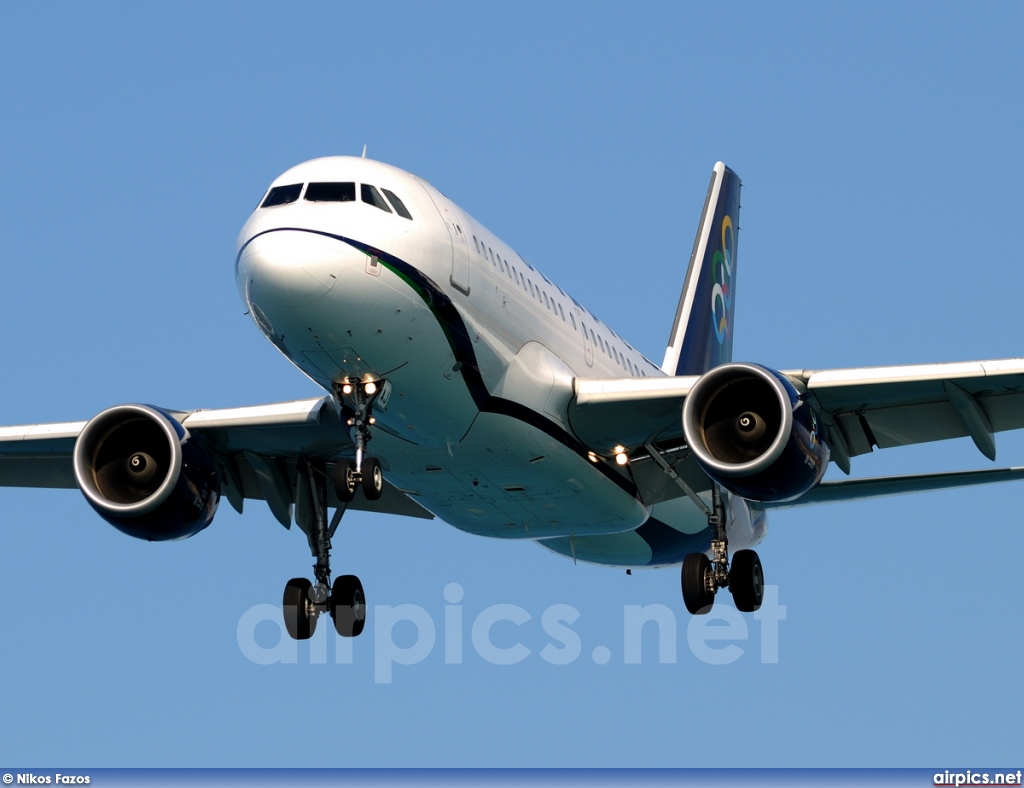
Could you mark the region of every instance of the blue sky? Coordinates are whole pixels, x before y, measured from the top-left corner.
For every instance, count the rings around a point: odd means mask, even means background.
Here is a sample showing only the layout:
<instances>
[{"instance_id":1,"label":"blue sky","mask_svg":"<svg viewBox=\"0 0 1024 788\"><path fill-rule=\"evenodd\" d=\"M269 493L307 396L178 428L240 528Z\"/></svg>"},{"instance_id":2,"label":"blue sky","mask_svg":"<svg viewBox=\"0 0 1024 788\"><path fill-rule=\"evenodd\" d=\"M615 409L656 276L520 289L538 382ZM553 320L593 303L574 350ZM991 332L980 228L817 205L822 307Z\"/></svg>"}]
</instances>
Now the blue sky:
<instances>
[{"instance_id":1,"label":"blue sky","mask_svg":"<svg viewBox=\"0 0 1024 788\"><path fill-rule=\"evenodd\" d=\"M245 316L232 279L234 236L272 178L305 158L361 151L424 176L660 363L712 164L721 158L743 178L735 357L781 368L826 368L1023 356L1021 33L1024 11L1018 3L700 4L666 3L225 3L54 3L0 5L0 226L3 232L0 424L84 419L118 402L148 402L172 408L225 407L315 396L318 391L262 338ZM633 573L579 565L529 544L481 540L440 524L349 513L336 540L335 570L359 573L373 606L417 606L437 630L435 647L382 683L383 655L414 647L419 631L407 621L355 641L351 664L338 664L334 637L296 650L294 663L256 664L277 640L259 605L277 605L285 579L310 571L306 541L253 501L239 517L225 504L210 529L183 543L151 545L126 538L94 516L77 491L0 490L0 705L5 711L0 762L100 766L1019 766L1021 733L1020 484L774 513L760 554L787 618L778 624L777 662L762 662L763 628L750 616L734 662L710 665L690 643L676 569ZM987 466L968 440L858 457L856 476ZM629 605L669 605L678 625L675 663L661 664L653 629L644 634L642 664L627 664L622 622ZM496 605L517 605L531 619L494 627L495 643L530 649L518 665L494 665L472 645L472 622ZM545 659L544 612L560 604L578 610L579 657L559 666ZM462 586L463 664L444 664L446 586ZM1024 438L999 435L999 465L1024 464Z\"/></svg>"}]
</instances>

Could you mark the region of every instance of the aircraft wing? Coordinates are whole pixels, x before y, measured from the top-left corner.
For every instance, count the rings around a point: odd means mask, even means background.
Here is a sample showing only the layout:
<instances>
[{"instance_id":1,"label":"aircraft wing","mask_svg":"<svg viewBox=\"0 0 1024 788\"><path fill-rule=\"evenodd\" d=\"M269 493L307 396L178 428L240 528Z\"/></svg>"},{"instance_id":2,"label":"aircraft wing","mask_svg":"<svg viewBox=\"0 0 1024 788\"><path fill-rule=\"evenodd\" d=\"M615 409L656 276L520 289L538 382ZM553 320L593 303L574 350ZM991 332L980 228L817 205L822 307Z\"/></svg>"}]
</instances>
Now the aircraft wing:
<instances>
[{"instance_id":1,"label":"aircraft wing","mask_svg":"<svg viewBox=\"0 0 1024 788\"><path fill-rule=\"evenodd\" d=\"M666 377L614 378L575 378L574 383L574 395L570 401L568 411L569 423L573 431L589 448L601 454L611 455L616 445L635 448L650 442L682 440L681 413L684 400L699 376Z\"/></svg>"},{"instance_id":2,"label":"aircraft wing","mask_svg":"<svg viewBox=\"0 0 1024 788\"><path fill-rule=\"evenodd\" d=\"M296 492L298 459L315 458L330 461L342 456L351 457L355 451L346 429L326 398L229 409L170 412L190 433L200 439L216 464L223 495L241 513L244 498L266 500L277 519L290 528L292 505L297 499ZM72 465L74 445L86 421L6 427L0 427L0 486L56 488L77 488ZM348 505L352 508L429 519L434 516L392 485L386 485L381 499L372 502L359 497ZM339 506L332 485L328 485L328 505Z\"/></svg>"},{"instance_id":3,"label":"aircraft wing","mask_svg":"<svg viewBox=\"0 0 1024 788\"><path fill-rule=\"evenodd\" d=\"M827 431L833 461L848 474L851 457L884 448L969 436L988 459L995 459L995 433L1024 427L1024 358L986 361L816 371L800 370L782 372L799 392L808 394ZM698 376L658 378L576 379L568 416L571 427L584 444L596 452L609 455L620 445L642 456L646 444L679 447L683 440L681 417L683 403ZM856 498L890 493L875 487L862 487ZM958 486L950 476L939 486Z\"/></svg>"},{"instance_id":4,"label":"aircraft wing","mask_svg":"<svg viewBox=\"0 0 1024 788\"><path fill-rule=\"evenodd\" d=\"M787 373L795 385L798 381L815 399L826 422L837 463L843 468L842 453L850 457L870 452L876 447L885 448L969 436L985 457L995 460L995 433L1024 427L1024 358L988 361Z\"/></svg>"}]
</instances>

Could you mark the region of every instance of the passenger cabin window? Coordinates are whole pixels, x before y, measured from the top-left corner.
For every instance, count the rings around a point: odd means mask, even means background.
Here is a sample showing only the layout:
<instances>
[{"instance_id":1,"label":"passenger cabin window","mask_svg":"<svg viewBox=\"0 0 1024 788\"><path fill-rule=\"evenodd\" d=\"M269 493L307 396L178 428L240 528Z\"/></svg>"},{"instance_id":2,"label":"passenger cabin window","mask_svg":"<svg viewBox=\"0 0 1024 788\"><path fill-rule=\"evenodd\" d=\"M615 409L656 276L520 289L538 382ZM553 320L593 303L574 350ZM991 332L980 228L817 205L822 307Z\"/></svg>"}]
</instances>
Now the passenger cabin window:
<instances>
[{"instance_id":1,"label":"passenger cabin window","mask_svg":"<svg viewBox=\"0 0 1024 788\"><path fill-rule=\"evenodd\" d=\"M356 200L355 182L322 182L320 183L309 183L304 196L305 201L318 202L351 202Z\"/></svg>"},{"instance_id":2,"label":"passenger cabin window","mask_svg":"<svg viewBox=\"0 0 1024 788\"><path fill-rule=\"evenodd\" d=\"M303 183L273 187L263 201L260 207L264 208L296 202L301 192Z\"/></svg>"},{"instance_id":3,"label":"passenger cabin window","mask_svg":"<svg viewBox=\"0 0 1024 788\"><path fill-rule=\"evenodd\" d=\"M382 190L394 208L396 213L403 218L410 220L414 219L413 218L400 198L391 191L387 189L382 189Z\"/></svg>"},{"instance_id":4,"label":"passenger cabin window","mask_svg":"<svg viewBox=\"0 0 1024 788\"><path fill-rule=\"evenodd\" d=\"M361 198L363 202L374 206L388 213L392 212L383 198L374 186L367 184L361 184Z\"/></svg>"}]
</instances>

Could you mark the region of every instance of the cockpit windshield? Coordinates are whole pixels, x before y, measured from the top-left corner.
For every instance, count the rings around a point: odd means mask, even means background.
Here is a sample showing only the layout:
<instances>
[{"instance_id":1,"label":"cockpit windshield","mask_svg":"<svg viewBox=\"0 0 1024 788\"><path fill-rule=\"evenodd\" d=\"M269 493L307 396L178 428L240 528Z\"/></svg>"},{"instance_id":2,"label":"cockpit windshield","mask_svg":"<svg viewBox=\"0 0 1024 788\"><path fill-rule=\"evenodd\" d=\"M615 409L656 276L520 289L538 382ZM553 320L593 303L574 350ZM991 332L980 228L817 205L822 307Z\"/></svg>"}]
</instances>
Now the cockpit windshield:
<instances>
[{"instance_id":1,"label":"cockpit windshield","mask_svg":"<svg viewBox=\"0 0 1024 788\"><path fill-rule=\"evenodd\" d=\"M303 195L303 184L292 184L273 187L259 206L264 208L294 203L302 196L304 202L331 203L356 202L357 183L353 182L312 182L306 185ZM393 192L387 189L378 190L374 185L358 184L360 198L362 202L373 206L389 214L394 213L408 221L414 219L403 201ZM381 190L387 197L382 196Z\"/></svg>"},{"instance_id":2,"label":"cockpit windshield","mask_svg":"<svg viewBox=\"0 0 1024 788\"><path fill-rule=\"evenodd\" d=\"M406 219L412 220L412 217L403 202L391 191L387 189L381 189L390 201L396 212L402 217Z\"/></svg>"},{"instance_id":3,"label":"cockpit windshield","mask_svg":"<svg viewBox=\"0 0 1024 788\"><path fill-rule=\"evenodd\" d=\"M356 198L355 182L313 182L308 185L304 199L311 202L354 202Z\"/></svg>"},{"instance_id":4,"label":"cockpit windshield","mask_svg":"<svg viewBox=\"0 0 1024 788\"><path fill-rule=\"evenodd\" d=\"M391 209L374 186L367 184L361 184L361 197L363 202L370 204L391 214Z\"/></svg>"},{"instance_id":5,"label":"cockpit windshield","mask_svg":"<svg viewBox=\"0 0 1024 788\"><path fill-rule=\"evenodd\" d=\"M263 208L286 204L294 202L298 199L302 189L303 184L299 183L274 187L269 192L261 204Z\"/></svg>"}]
</instances>

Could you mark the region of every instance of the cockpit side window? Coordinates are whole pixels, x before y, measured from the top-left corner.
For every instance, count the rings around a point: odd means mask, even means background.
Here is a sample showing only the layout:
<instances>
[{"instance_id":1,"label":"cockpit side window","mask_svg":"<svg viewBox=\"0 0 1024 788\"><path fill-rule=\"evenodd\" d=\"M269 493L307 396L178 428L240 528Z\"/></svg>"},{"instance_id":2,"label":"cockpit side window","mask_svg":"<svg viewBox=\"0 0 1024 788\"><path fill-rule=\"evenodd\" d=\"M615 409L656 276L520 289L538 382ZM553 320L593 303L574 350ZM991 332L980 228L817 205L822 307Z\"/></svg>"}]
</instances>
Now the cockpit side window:
<instances>
[{"instance_id":1,"label":"cockpit side window","mask_svg":"<svg viewBox=\"0 0 1024 788\"><path fill-rule=\"evenodd\" d=\"M305 201L320 202L350 202L356 199L355 182L320 182L318 183L309 183L304 196Z\"/></svg>"},{"instance_id":2,"label":"cockpit side window","mask_svg":"<svg viewBox=\"0 0 1024 788\"><path fill-rule=\"evenodd\" d=\"M264 208L291 203L295 202L299 197L303 184L299 183L274 187L269 192L263 201L260 207Z\"/></svg>"},{"instance_id":3,"label":"cockpit side window","mask_svg":"<svg viewBox=\"0 0 1024 788\"><path fill-rule=\"evenodd\" d=\"M361 184L361 198L363 202L370 204L388 213L392 212L383 198L374 186L367 184Z\"/></svg>"},{"instance_id":4,"label":"cockpit side window","mask_svg":"<svg viewBox=\"0 0 1024 788\"><path fill-rule=\"evenodd\" d=\"M403 218L411 220L413 218L400 198L391 191L387 189L382 189L382 190L394 208L396 213Z\"/></svg>"}]
</instances>

